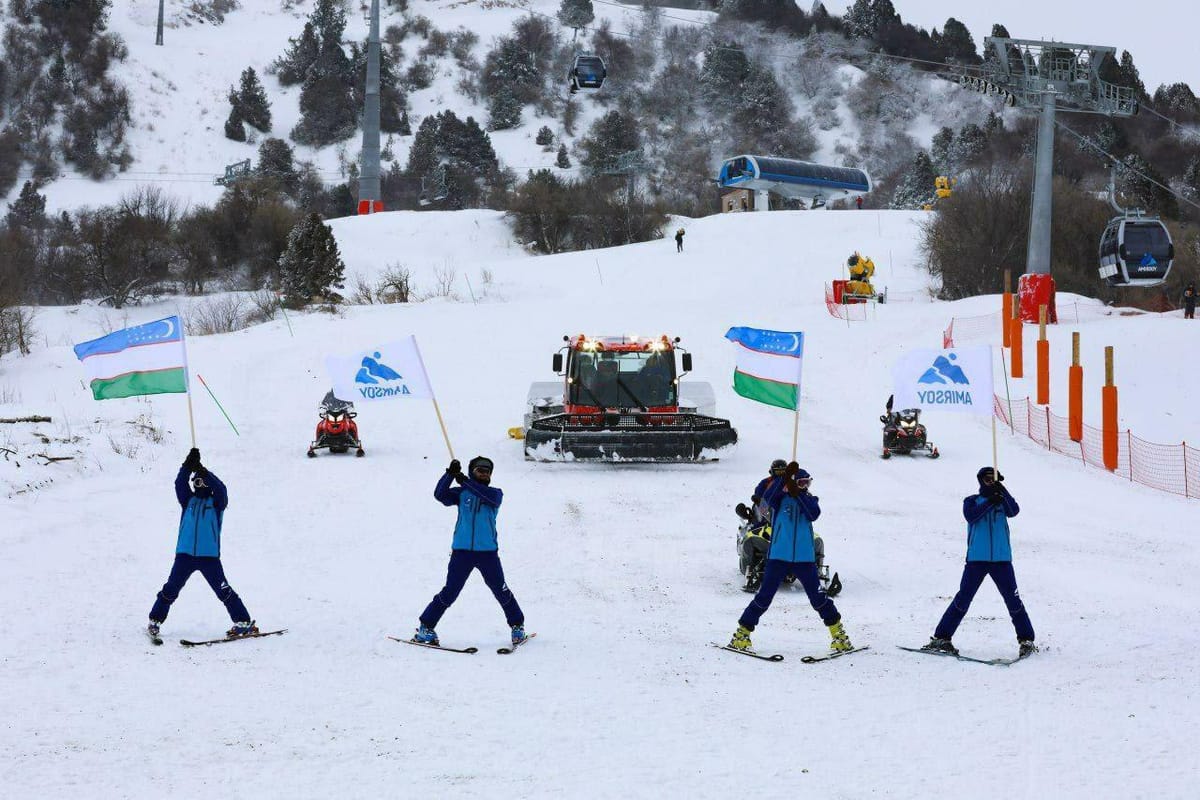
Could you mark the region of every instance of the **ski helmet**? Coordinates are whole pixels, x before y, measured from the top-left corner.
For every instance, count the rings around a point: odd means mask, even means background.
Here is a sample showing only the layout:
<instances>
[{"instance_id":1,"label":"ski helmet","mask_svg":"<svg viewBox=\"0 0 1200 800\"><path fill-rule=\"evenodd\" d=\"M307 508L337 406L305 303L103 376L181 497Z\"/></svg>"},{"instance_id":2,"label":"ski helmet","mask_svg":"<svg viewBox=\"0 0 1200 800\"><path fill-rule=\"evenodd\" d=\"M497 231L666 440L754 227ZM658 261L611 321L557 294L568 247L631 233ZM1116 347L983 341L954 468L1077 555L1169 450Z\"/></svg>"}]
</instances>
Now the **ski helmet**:
<instances>
[{"instance_id":1,"label":"ski helmet","mask_svg":"<svg viewBox=\"0 0 1200 800\"><path fill-rule=\"evenodd\" d=\"M992 466L986 466L979 469L977 473L977 480L980 484L984 484L985 478L990 480L993 476L993 470L996 469ZM998 482L1004 482L1004 476L997 470L995 473L995 480Z\"/></svg>"},{"instance_id":2,"label":"ski helmet","mask_svg":"<svg viewBox=\"0 0 1200 800\"><path fill-rule=\"evenodd\" d=\"M483 456L477 456L469 462L468 469L468 474L473 474L477 468L483 468L490 472L494 471L494 464L491 459Z\"/></svg>"},{"instance_id":3,"label":"ski helmet","mask_svg":"<svg viewBox=\"0 0 1200 800\"><path fill-rule=\"evenodd\" d=\"M786 469L787 463L784 459L775 459L771 464L769 468L770 475L782 475Z\"/></svg>"}]
</instances>

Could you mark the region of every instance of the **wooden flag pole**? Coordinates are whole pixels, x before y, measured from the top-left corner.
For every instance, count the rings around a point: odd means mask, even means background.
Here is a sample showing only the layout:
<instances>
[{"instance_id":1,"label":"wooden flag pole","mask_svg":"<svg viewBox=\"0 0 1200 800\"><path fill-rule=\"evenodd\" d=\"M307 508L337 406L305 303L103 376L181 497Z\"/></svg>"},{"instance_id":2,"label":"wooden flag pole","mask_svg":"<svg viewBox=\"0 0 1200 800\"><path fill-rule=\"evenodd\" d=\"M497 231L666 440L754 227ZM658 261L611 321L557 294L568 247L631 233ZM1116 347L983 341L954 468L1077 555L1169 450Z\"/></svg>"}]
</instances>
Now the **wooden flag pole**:
<instances>
[{"instance_id":1,"label":"wooden flag pole","mask_svg":"<svg viewBox=\"0 0 1200 800\"><path fill-rule=\"evenodd\" d=\"M436 416L450 456L453 461L455 458L441 411L426 368L423 361L423 357L420 350L419 344L414 335L413 340L414 348L417 354L426 383L430 388L432 401Z\"/></svg>"},{"instance_id":2,"label":"wooden flag pole","mask_svg":"<svg viewBox=\"0 0 1200 800\"><path fill-rule=\"evenodd\" d=\"M187 355L186 334L182 327L183 321L182 316L177 305L177 311L176 318L180 326L180 341L184 356L184 364L185 390L187 405L192 449L196 448L196 437L192 396L190 390L191 386L190 373L190 363Z\"/></svg>"},{"instance_id":3,"label":"wooden flag pole","mask_svg":"<svg viewBox=\"0 0 1200 800\"><path fill-rule=\"evenodd\" d=\"M794 414L793 444L792 453L792 460L793 462L797 461L798 435L799 410L797 405ZM797 387L797 393L800 391ZM797 401L800 399L797 396Z\"/></svg>"}]
</instances>

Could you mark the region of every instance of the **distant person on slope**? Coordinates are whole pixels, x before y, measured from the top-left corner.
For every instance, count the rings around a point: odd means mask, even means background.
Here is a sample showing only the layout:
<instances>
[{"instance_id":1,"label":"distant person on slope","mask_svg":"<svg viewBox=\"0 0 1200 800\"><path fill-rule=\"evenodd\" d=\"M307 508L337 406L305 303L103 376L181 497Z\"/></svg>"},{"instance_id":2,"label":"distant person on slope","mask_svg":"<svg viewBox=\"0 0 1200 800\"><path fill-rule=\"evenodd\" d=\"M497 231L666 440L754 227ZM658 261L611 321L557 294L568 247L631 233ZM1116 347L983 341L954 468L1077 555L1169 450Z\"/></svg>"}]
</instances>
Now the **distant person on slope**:
<instances>
[{"instance_id":1,"label":"distant person on slope","mask_svg":"<svg viewBox=\"0 0 1200 800\"><path fill-rule=\"evenodd\" d=\"M150 612L148 632L153 640L158 638L161 625L165 622L171 606L192 574L198 570L227 610L234 624L226 636L233 638L259 632L240 598L227 582L220 557L220 543L224 509L228 506L228 493L225 485L202 465L199 449L191 448L175 479L176 497L182 508L175 559L172 569Z\"/></svg>"},{"instance_id":2,"label":"distant person on slope","mask_svg":"<svg viewBox=\"0 0 1200 800\"><path fill-rule=\"evenodd\" d=\"M435 629L442 616L456 600L472 572L477 568L503 610L511 630L511 639L514 646L525 640L524 615L515 597L506 584L498 552L498 539L496 519L503 496L501 489L489 486L494 464L489 458L478 456L469 462L468 471L465 475L457 458L453 459L434 489L434 497L444 505L457 507L458 513L445 586L431 601L420 617L420 625L413 638L414 642L436 646L440 644ZM457 481L462 488L451 487L452 481Z\"/></svg>"},{"instance_id":3,"label":"distant person on slope","mask_svg":"<svg viewBox=\"0 0 1200 800\"><path fill-rule=\"evenodd\" d=\"M1184 308L1184 315L1185 319L1194 319L1195 308L1197 296L1194 284L1189 283L1182 294L1181 301Z\"/></svg>"},{"instance_id":4,"label":"distant person on slope","mask_svg":"<svg viewBox=\"0 0 1200 800\"><path fill-rule=\"evenodd\" d=\"M677 252L683 252L683 241L685 233L684 228L679 228L676 232L675 237L674 237L677 244Z\"/></svg>"},{"instance_id":5,"label":"distant person on slope","mask_svg":"<svg viewBox=\"0 0 1200 800\"><path fill-rule=\"evenodd\" d=\"M821 588L817 567L812 523L820 516L819 499L808 492L812 477L794 461L786 464L783 481L772 481L762 498L771 510L772 538L759 590L741 616L738 627L731 639L729 647L738 650L752 650L752 644L750 636L762 616L768 609L780 585L788 574L795 575L804 587L812 606L820 615L830 632L832 651L846 651L854 649L842 625L841 616L833 602Z\"/></svg>"},{"instance_id":6,"label":"distant person on slope","mask_svg":"<svg viewBox=\"0 0 1200 800\"><path fill-rule=\"evenodd\" d=\"M1019 594L1013 567L1008 520L1019 513L1018 503L1002 484L1004 477L989 465L976 472L980 491L963 500L963 514L968 524L968 548L959 590L939 622L930 641L923 649L958 655L951 640L985 577L990 576L1000 592L1008 610L1017 635L1020 657L1036 652L1035 633Z\"/></svg>"}]
</instances>

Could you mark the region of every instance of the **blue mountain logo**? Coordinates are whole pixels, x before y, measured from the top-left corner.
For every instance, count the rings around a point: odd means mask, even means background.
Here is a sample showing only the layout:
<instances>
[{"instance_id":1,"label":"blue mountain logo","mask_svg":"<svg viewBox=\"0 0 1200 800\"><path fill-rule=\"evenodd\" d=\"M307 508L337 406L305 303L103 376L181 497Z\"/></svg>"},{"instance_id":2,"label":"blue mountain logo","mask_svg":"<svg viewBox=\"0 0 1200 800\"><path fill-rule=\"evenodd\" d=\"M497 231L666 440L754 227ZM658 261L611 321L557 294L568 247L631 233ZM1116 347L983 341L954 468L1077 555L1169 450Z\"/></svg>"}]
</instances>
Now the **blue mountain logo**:
<instances>
[{"instance_id":1,"label":"blue mountain logo","mask_svg":"<svg viewBox=\"0 0 1200 800\"><path fill-rule=\"evenodd\" d=\"M946 384L951 383L963 385L971 385L962 369L952 362L957 358L957 354L952 353L948 356L938 356L931 367L924 372L917 382L921 384Z\"/></svg>"},{"instance_id":2,"label":"blue mountain logo","mask_svg":"<svg viewBox=\"0 0 1200 800\"><path fill-rule=\"evenodd\" d=\"M366 384L377 384L383 381L402 380L402 376L393 369L379 361L381 357L380 352L376 352L371 356L367 356L362 359L361 366L355 377L355 383Z\"/></svg>"}]
</instances>

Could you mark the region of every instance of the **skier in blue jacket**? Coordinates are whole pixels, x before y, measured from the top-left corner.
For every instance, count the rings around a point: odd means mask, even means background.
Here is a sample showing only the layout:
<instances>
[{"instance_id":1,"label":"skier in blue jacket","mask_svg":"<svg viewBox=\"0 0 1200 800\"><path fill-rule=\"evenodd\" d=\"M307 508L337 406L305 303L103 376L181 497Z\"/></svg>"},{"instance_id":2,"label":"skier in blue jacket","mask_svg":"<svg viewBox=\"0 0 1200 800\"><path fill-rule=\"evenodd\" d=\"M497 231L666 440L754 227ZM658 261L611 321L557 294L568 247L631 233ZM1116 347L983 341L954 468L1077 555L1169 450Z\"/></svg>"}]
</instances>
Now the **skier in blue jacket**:
<instances>
[{"instance_id":1,"label":"skier in blue jacket","mask_svg":"<svg viewBox=\"0 0 1200 800\"><path fill-rule=\"evenodd\" d=\"M158 595L149 615L148 633L157 640L161 626L166 619L171 606L192 574L198 570L227 610L234 624L226 636L235 637L259 632L240 598L227 582L220 558L220 543L224 512L228 504L228 492L222 481L202 465L199 449L191 448L175 479L176 498L182 508L174 563L167 580Z\"/></svg>"},{"instance_id":2,"label":"skier in blue jacket","mask_svg":"<svg viewBox=\"0 0 1200 800\"><path fill-rule=\"evenodd\" d=\"M454 531L446 584L434 597L419 618L420 624L413 638L414 642L438 646L439 642L435 629L442 616L455 601L473 571L477 568L503 610L511 630L511 639L514 646L525 640L524 615L514 595L507 587L498 553L497 514L503 498L503 491L490 485L494 464L489 458L478 456L469 462L468 472L464 474L458 459L452 461L436 485L433 496L445 506L457 507L458 515ZM456 480L462 488L450 486Z\"/></svg>"},{"instance_id":3,"label":"skier in blue jacket","mask_svg":"<svg viewBox=\"0 0 1200 800\"><path fill-rule=\"evenodd\" d=\"M761 617L768 609L776 592L786 576L793 575L801 582L813 607L820 615L830 632L832 651L844 651L853 649L836 606L821 588L816 561L812 523L820 516L819 498L809 493L812 477L794 461L786 465L783 481L773 481L764 489L763 502L769 507L772 524L772 538L759 590L741 616L729 646L737 650L752 650L751 635Z\"/></svg>"},{"instance_id":4,"label":"skier in blue jacket","mask_svg":"<svg viewBox=\"0 0 1200 800\"><path fill-rule=\"evenodd\" d=\"M1034 630L1020 597L1013 568L1008 519L1016 516L1020 510L1017 502L1003 485L1004 476L989 465L976 472L980 491L963 500L963 514L968 524L968 548L959 590L940 620L930 641L923 649L958 655L951 640L985 577L991 577L1005 602L1017 635L1020 656L1024 657L1036 651Z\"/></svg>"}]
</instances>

